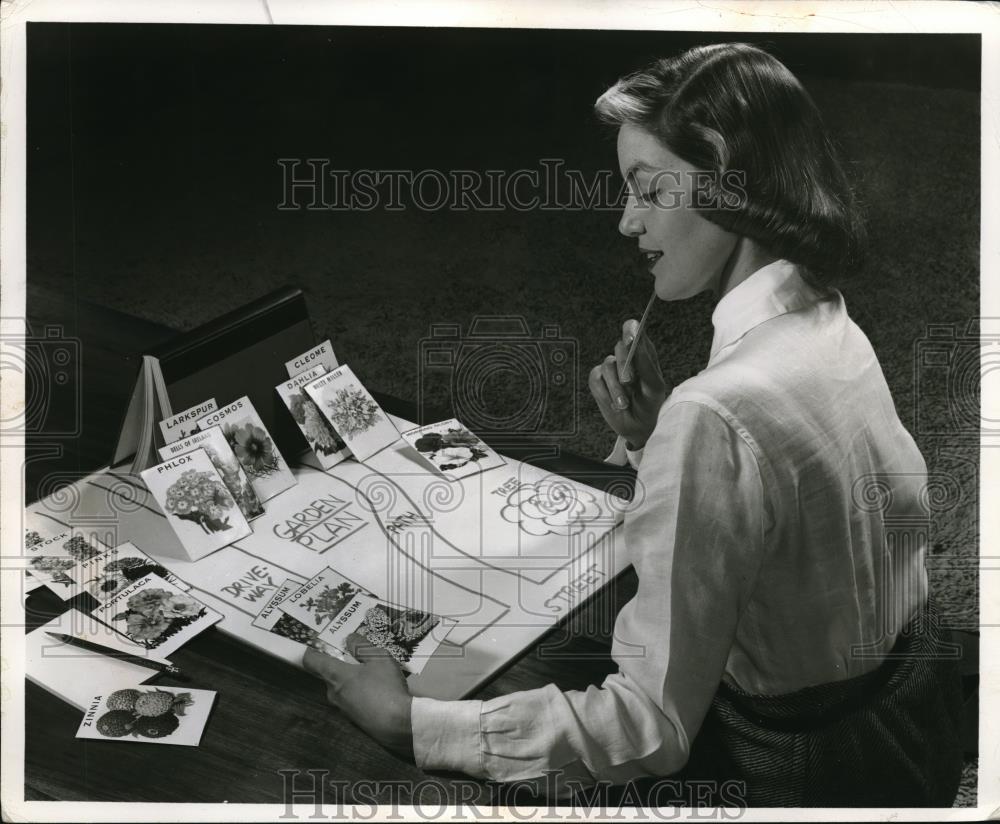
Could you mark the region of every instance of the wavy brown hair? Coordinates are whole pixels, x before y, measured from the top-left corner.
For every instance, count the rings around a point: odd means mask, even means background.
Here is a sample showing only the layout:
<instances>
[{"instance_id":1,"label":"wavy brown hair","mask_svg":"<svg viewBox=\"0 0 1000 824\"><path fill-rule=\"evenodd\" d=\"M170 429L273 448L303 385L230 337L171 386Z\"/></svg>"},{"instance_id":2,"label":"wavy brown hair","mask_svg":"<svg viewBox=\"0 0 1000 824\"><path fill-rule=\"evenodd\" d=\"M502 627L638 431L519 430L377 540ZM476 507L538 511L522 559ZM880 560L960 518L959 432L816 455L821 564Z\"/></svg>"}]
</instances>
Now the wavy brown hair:
<instances>
[{"instance_id":1,"label":"wavy brown hair","mask_svg":"<svg viewBox=\"0 0 1000 824\"><path fill-rule=\"evenodd\" d=\"M796 78L778 59L757 47L742 42L696 47L674 57L657 60L646 68L622 78L597 99L595 109L601 120L612 125L633 124L653 134L673 153L704 172L711 183L703 215L726 230L753 239L772 254L799 264L812 284L826 287L860 267L864 243L864 230L856 200L815 103ZM739 173L744 192L735 206L722 182L734 172Z\"/></svg>"}]
</instances>

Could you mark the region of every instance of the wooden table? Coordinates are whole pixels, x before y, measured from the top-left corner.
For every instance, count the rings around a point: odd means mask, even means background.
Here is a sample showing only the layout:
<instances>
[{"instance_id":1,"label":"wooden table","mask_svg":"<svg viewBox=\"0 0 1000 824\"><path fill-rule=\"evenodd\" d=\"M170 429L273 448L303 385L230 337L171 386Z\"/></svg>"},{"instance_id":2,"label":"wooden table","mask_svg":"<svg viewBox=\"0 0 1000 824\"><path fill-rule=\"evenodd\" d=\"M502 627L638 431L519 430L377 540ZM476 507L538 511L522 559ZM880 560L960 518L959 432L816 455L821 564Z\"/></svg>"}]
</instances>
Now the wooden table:
<instances>
[{"instance_id":1,"label":"wooden table","mask_svg":"<svg viewBox=\"0 0 1000 824\"><path fill-rule=\"evenodd\" d=\"M219 698L198 748L75 739L81 713L32 683L26 683L25 798L31 800L179 802L286 803L287 771L299 771L294 788L309 790L316 776L324 786L324 815L336 814L336 802L426 803L431 811L444 800L489 803L497 790L462 776L437 774L433 777L384 750L326 702L323 684L304 672L262 654L211 629L170 656L193 679L187 684L161 676L150 683L217 690ZM107 463L136 369L136 355L174 334L173 330L65 297L29 288L28 313L34 333L46 325L60 325L65 335L79 339L82 419L79 435L60 438L32 435L27 442L26 497L30 501ZM537 647L512 665L473 697L485 699L554 682L563 689L579 689L600 681L616 668L609 656L613 617L635 591L635 575L629 570L559 625ZM565 454L536 464L598 486L604 478L621 480L622 471L585 458ZM42 625L67 607L51 592L40 588L27 599L28 629ZM414 405L375 394L388 411L416 421ZM380 782L365 788L368 796L355 798L343 789L357 781ZM60 411L52 409L48 420L58 429ZM516 798L526 804L531 798L522 792ZM298 803L313 803L301 795Z\"/></svg>"}]
</instances>

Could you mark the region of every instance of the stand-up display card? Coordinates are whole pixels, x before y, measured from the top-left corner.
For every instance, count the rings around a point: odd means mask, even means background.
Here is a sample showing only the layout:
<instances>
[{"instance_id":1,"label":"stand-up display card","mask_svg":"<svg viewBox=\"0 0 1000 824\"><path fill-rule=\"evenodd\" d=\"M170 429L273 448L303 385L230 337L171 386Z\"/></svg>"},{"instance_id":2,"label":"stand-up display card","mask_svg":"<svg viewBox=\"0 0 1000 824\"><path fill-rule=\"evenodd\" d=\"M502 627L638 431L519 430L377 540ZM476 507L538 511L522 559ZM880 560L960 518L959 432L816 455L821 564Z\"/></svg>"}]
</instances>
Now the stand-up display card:
<instances>
[{"instance_id":1,"label":"stand-up display card","mask_svg":"<svg viewBox=\"0 0 1000 824\"><path fill-rule=\"evenodd\" d=\"M286 362L285 367L290 378L317 367L322 367L324 372L331 371L339 366L330 340L328 339L313 348Z\"/></svg>"},{"instance_id":2,"label":"stand-up display card","mask_svg":"<svg viewBox=\"0 0 1000 824\"><path fill-rule=\"evenodd\" d=\"M265 502L294 485L296 481L285 460L248 397L244 396L226 406L199 419L198 424L202 430L221 424L222 432L250 480L252 486L259 499Z\"/></svg>"},{"instance_id":3,"label":"stand-up display card","mask_svg":"<svg viewBox=\"0 0 1000 824\"><path fill-rule=\"evenodd\" d=\"M145 470L141 474L144 482L163 512L169 524L174 531L190 560L197 560L235 541L250 535L252 530L205 451L201 448Z\"/></svg>"},{"instance_id":4,"label":"stand-up display card","mask_svg":"<svg viewBox=\"0 0 1000 824\"><path fill-rule=\"evenodd\" d=\"M161 421L159 423L165 444L170 444L181 439L186 438L198 431L197 420L206 414L217 409L217 403L214 397Z\"/></svg>"},{"instance_id":5,"label":"stand-up display card","mask_svg":"<svg viewBox=\"0 0 1000 824\"><path fill-rule=\"evenodd\" d=\"M188 437L165 446L159 449L160 460L168 460L201 448L206 452L243 515L249 520L264 514L264 508L242 466L236 457L220 426L213 426Z\"/></svg>"},{"instance_id":6,"label":"stand-up display card","mask_svg":"<svg viewBox=\"0 0 1000 824\"><path fill-rule=\"evenodd\" d=\"M350 449L355 458L362 462L399 440L399 432L389 418L347 365L343 365L305 385L306 392Z\"/></svg>"},{"instance_id":7,"label":"stand-up display card","mask_svg":"<svg viewBox=\"0 0 1000 824\"><path fill-rule=\"evenodd\" d=\"M323 366L316 366L297 375L277 386L276 390L305 438L311 451L315 454L322 468L328 469L336 465L350 455L347 446L326 418L322 415L314 402L305 391L304 386L325 374L326 370Z\"/></svg>"}]
</instances>

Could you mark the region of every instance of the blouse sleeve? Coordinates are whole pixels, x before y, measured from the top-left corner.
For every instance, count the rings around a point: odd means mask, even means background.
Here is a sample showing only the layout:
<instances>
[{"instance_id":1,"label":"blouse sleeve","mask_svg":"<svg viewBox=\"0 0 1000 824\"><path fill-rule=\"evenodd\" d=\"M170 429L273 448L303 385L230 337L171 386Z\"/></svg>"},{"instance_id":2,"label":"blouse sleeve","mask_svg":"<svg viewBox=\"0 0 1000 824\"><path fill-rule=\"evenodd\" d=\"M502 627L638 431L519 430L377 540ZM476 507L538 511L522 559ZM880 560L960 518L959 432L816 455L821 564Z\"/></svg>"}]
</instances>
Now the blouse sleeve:
<instances>
[{"instance_id":1,"label":"blouse sleeve","mask_svg":"<svg viewBox=\"0 0 1000 824\"><path fill-rule=\"evenodd\" d=\"M411 713L417 766L456 770L499 781L538 779L551 770L586 784L605 779L617 784L636 777L669 775L682 767L722 677L740 615L749 598L764 553L764 491L755 453L733 423L702 402L681 401L665 404L639 467L634 504L625 521L625 545L639 578L637 595L623 607L616 621L612 656L620 668L598 687L564 692L553 685L482 701L442 701L415 697Z\"/></svg>"}]
</instances>

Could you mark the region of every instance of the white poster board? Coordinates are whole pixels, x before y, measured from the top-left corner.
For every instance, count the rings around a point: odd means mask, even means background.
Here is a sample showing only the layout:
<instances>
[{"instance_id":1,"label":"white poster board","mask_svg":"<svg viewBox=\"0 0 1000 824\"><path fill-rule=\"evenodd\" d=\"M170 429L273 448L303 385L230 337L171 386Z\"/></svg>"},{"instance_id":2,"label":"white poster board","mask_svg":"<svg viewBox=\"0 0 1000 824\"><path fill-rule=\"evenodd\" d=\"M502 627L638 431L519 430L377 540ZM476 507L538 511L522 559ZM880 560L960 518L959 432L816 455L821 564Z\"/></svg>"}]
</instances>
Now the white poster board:
<instances>
[{"instance_id":1,"label":"white poster board","mask_svg":"<svg viewBox=\"0 0 1000 824\"><path fill-rule=\"evenodd\" d=\"M351 458L324 472L311 454L293 469L298 483L266 503L265 514L250 522L254 533L197 561L189 561L153 499L137 479L103 469L29 507L33 517L59 525L96 527L119 541L131 541L192 586L192 592L224 615L219 629L269 654L299 666L304 646L251 624L278 586L289 577L308 578L328 565L391 602L455 619L458 623L421 672L408 678L413 694L455 699L471 693L621 571L626 564L620 529L626 501L517 460L462 480L448 480L429 471L412 448L401 440L361 464ZM393 419L400 431L414 426L408 421Z\"/></svg>"}]
</instances>

